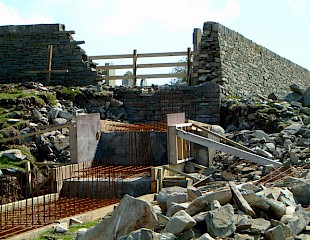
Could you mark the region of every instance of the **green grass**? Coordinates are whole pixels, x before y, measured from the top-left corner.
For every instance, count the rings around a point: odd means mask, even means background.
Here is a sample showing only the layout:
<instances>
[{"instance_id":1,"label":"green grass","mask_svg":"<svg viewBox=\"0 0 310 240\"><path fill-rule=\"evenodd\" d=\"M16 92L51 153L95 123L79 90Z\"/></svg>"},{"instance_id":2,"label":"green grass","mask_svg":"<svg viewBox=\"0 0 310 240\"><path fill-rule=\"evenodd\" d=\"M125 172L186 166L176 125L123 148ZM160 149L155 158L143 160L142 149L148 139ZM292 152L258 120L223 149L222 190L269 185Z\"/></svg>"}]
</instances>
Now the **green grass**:
<instances>
[{"instance_id":1,"label":"green grass","mask_svg":"<svg viewBox=\"0 0 310 240\"><path fill-rule=\"evenodd\" d=\"M62 234L58 233L54 233L54 231L53 229L49 230L42 234L39 238L33 239L34 240L45 240L47 239L46 236L53 237L58 240L71 240L75 238L76 234L77 231L82 228L89 228L94 226L98 224L99 223L99 219L96 220L87 222L86 222L82 224L78 224L70 226L68 232Z\"/></svg>"},{"instance_id":2,"label":"green grass","mask_svg":"<svg viewBox=\"0 0 310 240\"><path fill-rule=\"evenodd\" d=\"M15 162L10 159L9 158L5 156L1 156L0 159L0 169L2 169L13 168L23 172L26 170L21 166L25 166L24 165L26 161L25 160L20 162Z\"/></svg>"}]
</instances>

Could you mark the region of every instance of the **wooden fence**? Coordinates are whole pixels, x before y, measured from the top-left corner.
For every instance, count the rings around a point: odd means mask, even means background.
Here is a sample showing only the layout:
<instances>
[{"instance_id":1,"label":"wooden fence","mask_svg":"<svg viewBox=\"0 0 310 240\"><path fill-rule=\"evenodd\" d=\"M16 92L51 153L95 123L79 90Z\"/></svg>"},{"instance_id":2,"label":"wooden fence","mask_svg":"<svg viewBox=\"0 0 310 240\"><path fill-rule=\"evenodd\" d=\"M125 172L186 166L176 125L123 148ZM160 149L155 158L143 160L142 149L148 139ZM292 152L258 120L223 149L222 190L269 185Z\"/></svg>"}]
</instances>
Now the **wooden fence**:
<instances>
[{"instance_id":1,"label":"wooden fence","mask_svg":"<svg viewBox=\"0 0 310 240\"><path fill-rule=\"evenodd\" d=\"M135 87L137 79L158 78L170 78L175 77L179 78L186 77L188 80L190 86L191 84L191 77L198 77L198 73L193 72L193 67L198 67L198 61L194 62L192 56L198 56L199 53L196 51L191 51L191 48L188 48L187 51L181 52L172 52L150 53L144 53L138 54L136 49L133 50L133 54L107 55L89 56L90 60L118 59L132 58L132 64L120 65L115 65L97 66L96 69L101 70L107 71L111 69L132 69L132 75L105 76L104 79L107 80L112 80L123 79L121 80L133 79L133 84ZM148 68L176 67L182 67L186 67L187 71L183 73L175 73L155 74L151 74L137 75L137 69ZM159 57L174 57L176 56L186 56L187 61L183 62L155 63L141 64L137 64L138 58Z\"/></svg>"}]
</instances>

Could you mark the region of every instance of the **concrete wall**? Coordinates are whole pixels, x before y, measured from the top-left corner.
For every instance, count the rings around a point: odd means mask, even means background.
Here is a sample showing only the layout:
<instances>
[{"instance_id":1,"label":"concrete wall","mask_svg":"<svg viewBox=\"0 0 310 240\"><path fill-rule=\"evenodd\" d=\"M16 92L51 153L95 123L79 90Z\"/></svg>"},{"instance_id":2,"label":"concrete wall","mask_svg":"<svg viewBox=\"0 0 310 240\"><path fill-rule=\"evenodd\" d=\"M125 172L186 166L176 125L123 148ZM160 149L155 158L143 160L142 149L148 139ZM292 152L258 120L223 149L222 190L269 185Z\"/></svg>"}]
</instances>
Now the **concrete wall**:
<instances>
[{"instance_id":1,"label":"concrete wall","mask_svg":"<svg viewBox=\"0 0 310 240\"><path fill-rule=\"evenodd\" d=\"M100 137L100 115L98 112L93 114L81 115L76 117L76 128L70 130L70 149L71 163L91 162L94 158L96 153Z\"/></svg>"},{"instance_id":2,"label":"concrete wall","mask_svg":"<svg viewBox=\"0 0 310 240\"><path fill-rule=\"evenodd\" d=\"M176 88L172 88L162 89L150 92L144 92L136 90L127 90L125 89L115 92L115 97L123 102L126 114L123 118L130 122L155 122L159 121L166 122L167 114L186 112L186 119L190 119L206 123L211 123L218 124L220 120L220 90L218 84L214 83L206 83L199 86L183 86Z\"/></svg>"},{"instance_id":3,"label":"concrete wall","mask_svg":"<svg viewBox=\"0 0 310 240\"><path fill-rule=\"evenodd\" d=\"M112 132L106 133L102 132L100 140L98 146L95 158L95 164L114 165L129 166L127 165L142 166L154 166L166 164L168 163L167 150L167 134L164 132Z\"/></svg>"},{"instance_id":4,"label":"concrete wall","mask_svg":"<svg viewBox=\"0 0 310 240\"><path fill-rule=\"evenodd\" d=\"M272 92L281 97L289 92L289 86L294 83L306 88L310 85L310 71L286 59L263 47L246 38L240 34L226 27L214 22L204 22L203 33L200 44L199 67L199 77L198 83L209 81L213 81L218 83L223 86L223 92L225 95L240 96L245 96L249 94L258 94L266 97Z\"/></svg>"},{"instance_id":5,"label":"concrete wall","mask_svg":"<svg viewBox=\"0 0 310 240\"><path fill-rule=\"evenodd\" d=\"M0 83L32 81L39 81L45 83L46 74L39 73L35 74L27 72L29 71L46 70L47 66L47 53L48 45L53 45L52 64L52 69L57 70L68 70L68 73L51 73L51 85L55 85L59 84L66 85L85 85L92 84L98 76L96 71L92 66L84 50L79 45L84 41L75 41L72 36L73 32L66 32L64 24L40 24L36 25L0 26Z\"/></svg>"}]
</instances>

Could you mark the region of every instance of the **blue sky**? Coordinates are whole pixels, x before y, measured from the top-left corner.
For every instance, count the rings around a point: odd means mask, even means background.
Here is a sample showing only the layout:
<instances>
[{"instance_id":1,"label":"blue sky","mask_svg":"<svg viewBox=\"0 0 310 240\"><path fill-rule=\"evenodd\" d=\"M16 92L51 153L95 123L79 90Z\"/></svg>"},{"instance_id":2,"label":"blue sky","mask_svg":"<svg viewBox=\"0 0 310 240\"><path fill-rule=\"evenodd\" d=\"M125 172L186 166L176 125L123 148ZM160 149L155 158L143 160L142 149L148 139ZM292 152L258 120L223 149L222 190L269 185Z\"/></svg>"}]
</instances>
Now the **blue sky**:
<instances>
[{"instance_id":1,"label":"blue sky","mask_svg":"<svg viewBox=\"0 0 310 240\"><path fill-rule=\"evenodd\" d=\"M310 70L310 0L159 0L153 1L147 0L22 0L0 0L0 25L32 24L47 23L62 23L66 25L66 30L75 30L74 40L84 40L85 44L80 46L90 55L123 54L132 53L133 49L137 49L138 53L174 51L186 51L187 47L192 47L192 33L194 28L202 28L204 22L209 21L218 22L238 32L257 43L294 62Z\"/></svg>"}]
</instances>

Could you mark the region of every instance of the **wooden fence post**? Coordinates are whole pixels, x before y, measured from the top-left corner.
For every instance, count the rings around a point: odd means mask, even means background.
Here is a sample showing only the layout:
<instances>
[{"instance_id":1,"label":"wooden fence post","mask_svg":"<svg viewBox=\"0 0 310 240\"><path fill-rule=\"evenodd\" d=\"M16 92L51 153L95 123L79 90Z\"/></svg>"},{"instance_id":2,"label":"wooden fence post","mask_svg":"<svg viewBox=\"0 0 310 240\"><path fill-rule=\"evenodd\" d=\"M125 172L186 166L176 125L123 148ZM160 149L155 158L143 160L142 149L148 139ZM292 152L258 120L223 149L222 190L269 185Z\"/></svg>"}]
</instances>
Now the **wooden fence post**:
<instances>
[{"instance_id":1,"label":"wooden fence post","mask_svg":"<svg viewBox=\"0 0 310 240\"><path fill-rule=\"evenodd\" d=\"M138 50L134 49L133 54L133 84L134 88L136 86L137 76L137 51Z\"/></svg>"},{"instance_id":2,"label":"wooden fence post","mask_svg":"<svg viewBox=\"0 0 310 240\"><path fill-rule=\"evenodd\" d=\"M52 68L51 69L52 65L52 57L53 45L48 45L48 49L47 62L47 66L46 81L46 86L50 85L51 72Z\"/></svg>"},{"instance_id":3,"label":"wooden fence post","mask_svg":"<svg viewBox=\"0 0 310 240\"><path fill-rule=\"evenodd\" d=\"M189 85L191 86L191 48L188 48L187 51L187 80Z\"/></svg>"}]
</instances>

